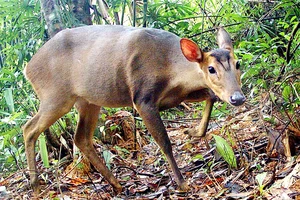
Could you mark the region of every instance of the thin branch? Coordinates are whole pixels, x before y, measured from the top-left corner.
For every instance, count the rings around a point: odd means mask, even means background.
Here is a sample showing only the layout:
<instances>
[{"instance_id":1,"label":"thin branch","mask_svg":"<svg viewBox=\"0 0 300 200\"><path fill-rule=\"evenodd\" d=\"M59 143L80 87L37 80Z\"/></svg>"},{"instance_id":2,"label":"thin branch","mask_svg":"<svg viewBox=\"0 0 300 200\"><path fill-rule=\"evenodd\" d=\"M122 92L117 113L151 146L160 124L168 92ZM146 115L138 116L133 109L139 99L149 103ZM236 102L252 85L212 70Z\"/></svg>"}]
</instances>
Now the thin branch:
<instances>
[{"instance_id":1,"label":"thin branch","mask_svg":"<svg viewBox=\"0 0 300 200\"><path fill-rule=\"evenodd\" d=\"M300 43L298 43L296 47L294 49L291 54L292 55L291 58L292 59L296 51L296 49L297 51L300 46Z\"/></svg>"},{"instance_id":2,"label":"thin branch","mask_svg":"<svg viewBox=\"0 0 300 200\"><path fill-rule=\"evenodd\" d=\"M300 22L298 22L298 23L292 32L291 35L290 39L287 46L286 55L286 61L288 64L293 56L293 54L290 54L291 46L295 36L297 32L300 27ZM297 49L299 46L299 44L298 44L295 49Z\"/></svg>"},{"instance_id":3,"label":"thin branch","mask_svg":"<svg viewBox=\"0 0 300 200\"><path fill-rule=\"evenodd\" d=\"M146 27L147 25L147 10L148 4L147 0L143 0L143 27Z\"/></svg>"},{"instance_id":4,"label":"thin branch","mask_svg":"<svg viewBox=\"0 0 300 200\"><path fill-rule=\"evenodd\" d=\"M217 18L222 16L210 15L212 16L200 15L198 16L193 16L185 17L180 19L172 20L174 21L169 21L168 24L174 24L174 23L186 20L195 19L206 17L211 18Z\"/></svg>"},{"instance_id":5,"label":"thin branch","mask_svg":"<svg viewBox=\"0 0 300 200\"><path fill-rule=\"evenodd\" d=\"M206 30L196 34L189 36L190 38L198 36L204 33L210 32L214 32L217 28L218 27L213 27L213 28ZM239 23L235 23L222 26L223 27L228 27L237 25L242 24L241 22Z\"/></svg>"},{"instance_id":6,"label":"thin branch","mask_svg":"<svg viewBox=\"0 0 300 200\"><path fill-rule=\"evenodd\" d=\"M133 27L137 26L136 25L136 11L137 13L136 9L137 4L136 6L137 3L136 0L133 0L132 4L133 2Z\"/></svg>"},{"instance_id":7,"label":"thin branch","mask_svg":"<svg viewBox=\"0 0 300 200\"><path fill-rule=\"evenodd\" d=\"M297 50L300 45L300 44L297 44L297 45L293 52L291 54L290 50L291 52L291 46L295 36L297 32L300 27L300 22L298 22L298 23L294 29L293 30L291 34L291 36L288 42L286 52L286 63L288 64L290 62L294 55L296 50ZM283 65L280 70L280 72L277 79L276 78L276 82L279 82L281 79L284 73L285 73L286 65Z\"/></svg>"},{"instance_id":8,"label":"thin branch","mask_svg":"<svg viewBox=\"0 0 300 200\"><path fill-rule=\"evenodd\" d=\"M199 33L197 33L193 35L189 36L190 38L198 36L204 33L211 32L215 31L217 27L213 27L213 28L203 31ZM274 19L281 19L285 17L283 16L279 16L281 17L272 17L259 20L256 20L254 19L248 21L252 22L256 22L269 20ZM242 22L238 22L238 23L229 24L227 25L223 25L223 27L227 27L234 26L242 24ZM218 16L211 16L214 17L220 17ZM201 17L203 16L198 16ZM179 21L181 20L176 20ZM183 18L182 20L184 20Z\"/></svg>"}]
</instances>

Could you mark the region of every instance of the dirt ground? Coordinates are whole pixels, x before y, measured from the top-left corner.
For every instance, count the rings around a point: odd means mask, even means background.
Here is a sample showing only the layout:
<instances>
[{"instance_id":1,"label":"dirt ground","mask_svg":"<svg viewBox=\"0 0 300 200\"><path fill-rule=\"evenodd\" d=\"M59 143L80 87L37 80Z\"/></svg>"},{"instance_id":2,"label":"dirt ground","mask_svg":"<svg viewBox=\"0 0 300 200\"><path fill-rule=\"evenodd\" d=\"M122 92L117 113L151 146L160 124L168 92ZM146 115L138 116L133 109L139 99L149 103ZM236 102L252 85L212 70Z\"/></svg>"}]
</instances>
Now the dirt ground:
<instances>
[{"instance_id":1,"label":"dirt ground","mask_svg":"<svg viewBox=\"0 0 300 200\"><path fill-rule=\"evenodd\" d=\"M192 130L200 122L196 119L189 118L194 109L192 108L184 118L164 121L173 146L173 152L180 168L190 187L189 192L182 192L178 191L173 175L164 156L148 132L144 130L137 130L137 142L133 143L133 138L124 138L121 133L114 133L116 145L105 144L95 139L95 146L100 155L106 160L109 167L124 188L122 194L116 196L111 187L93 167L83 160L78 165L78 160L70 164L71 158L65 158L57 164L45 169L39 158L37 163L40 174L42 192L38 198L43 199L288 199L300 199L300 162L299 137L287 126L281 121L276 126L266 123L261 117L262 107L249 105L233 110L224 118L210 120L209 130L205 138L196 138L186 134L186 130ZM29 185L28 171L24 169L14 173L4 179L0 179L0 199L33 199L32 190ZM221 136L229 143L233 150L237 163L237 168L231 167L220 155L216 150L216 143L212 134ZM123 120L123 113L111 118L112 123L118 123L113 120ZM298 117L300 111L296 110ZM121 131L127 128L123 126Z\"/></svg>"}]
</instances>

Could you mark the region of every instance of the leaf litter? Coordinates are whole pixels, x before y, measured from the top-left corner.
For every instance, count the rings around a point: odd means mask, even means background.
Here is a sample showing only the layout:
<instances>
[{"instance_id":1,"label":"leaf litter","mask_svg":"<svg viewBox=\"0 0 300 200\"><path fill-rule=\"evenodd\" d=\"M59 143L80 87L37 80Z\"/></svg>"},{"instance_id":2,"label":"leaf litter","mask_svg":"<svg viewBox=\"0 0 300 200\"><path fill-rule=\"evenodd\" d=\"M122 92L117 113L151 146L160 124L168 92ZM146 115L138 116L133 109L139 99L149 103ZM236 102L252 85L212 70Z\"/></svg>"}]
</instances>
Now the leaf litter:
<instances>
[{"instance_id":1,"label":"leaf litter","mask_svg":"<svg viewBox=\"0 0 300 200\"><path fill-rule=\"evenodd\" d=\"M124 188L123 193L117 196L113 193L112 188L102 176L91 166L86 162L83 156L79 156L78 160L69 159L69 165L53 165L49 168L44 168L40 159L37 163L40 174L40 182L42 190L39 199L288 199L300 199L300 169L299 129L295 127L289 128L280 123L275 127L265 122L262 118L260 109L249 104L233 111L223 119L212 119L207 134L205 138L194 138L187 131L195 128L199 120L188 120L194 111L193 104L183 106L186 114L184 119L164 120L172 145L174 155L179 167L190 187L188 192L178 192L170 167L161 151L148 132L143 129L136 130L136 139L132 136L135 130L133 116L123 111L118 113L110 118L107 126L117 125L122 128L111 131L105 139L105 143L95 139L94 145L100 156L104 157L108 166ZM28 171L24 169L16 172L5 178L0 178L0 199L32 199L32 190L29 185ZM224 138L233 150L237 164L237 168L231 167L218 152L213 135ZM296 109L295 115L299 118L300 109ZM293 124L299 127L300 123L296 120Z\"/></svg>"}]
</instances>

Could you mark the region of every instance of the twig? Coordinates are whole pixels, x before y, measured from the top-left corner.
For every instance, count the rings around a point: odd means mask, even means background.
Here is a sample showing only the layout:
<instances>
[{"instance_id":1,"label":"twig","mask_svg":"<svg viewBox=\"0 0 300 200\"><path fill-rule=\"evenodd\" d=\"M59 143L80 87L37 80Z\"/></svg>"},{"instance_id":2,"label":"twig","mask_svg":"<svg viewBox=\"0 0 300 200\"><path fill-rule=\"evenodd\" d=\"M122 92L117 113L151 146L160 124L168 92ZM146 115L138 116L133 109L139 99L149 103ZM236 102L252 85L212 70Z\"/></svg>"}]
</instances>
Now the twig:
<instances>
[{"instance_id":1,"label":"twig","mask_svg":"<svg viewBox=\"0 0 300 200\"><path fill-rule=\"evenodd\" d=\"M137 172L136 170L126 166L120 166L116 168L116 171L118 171L118 170L123 168L126 169L131 170L135 175L139 175L153 177L156 175L150 174Z\"/></svg>"},{"instance_id":2,"label":"twig","mask_svg":"<svg viewBox=\"0 0 300 200\"><path fill-rule=\"evenodd\" d=\"M287 46L286 53L286 63L288 64L293 57L300 44L299 43L291 54L291 46L295 36L297 32L300 27L300 22L298 22L298 23L294 29L293 30L291 34L291 36ZM276 78L276 82L279 82L281 79L283 74L285 73L286 65L283 65L280 70L280 72L277 79Z\"/></svg>"},{"instance_id":3,"label":"twig","mask_svg":"<svg viewBox=\"0 0 300 200\"><path fill-rule=\"evenodd\" d=\"M93 186L96 192L99 199L103 199L101 193L100 195L95 184L91 177L90 177L88 173L87 174L87 175ZM103 189L102 192L104 192Z\"/></svg>"},{"instance_id":4,"label":"twig","mask_svg":"<svg viewBox=\"0 0 300 200\"><path fill-rule=\"evenodd\" d=\"M294 56L290 54L290 51L292 43L297 32L300 27L300 22L298 22L298 23L292 32L291 35L290 39L287 46L286 55L286 62L289 63L291 59L291 58ZM299 46L299 45L300 44L296 45Z\"/></svg>"},{"instance_id":5,"label":"twig","mask_svg":"<svg viewBox=\"0 0 300 200\"><path fill-rule=\"evenodd\" d=\"M211 32L215 31L217 27L213 27L213 28L206 30L196 34L189 36L189 38L195 37L208 32ZM234 23L232 24L224 25L221 27L228 27L238 25L243 23Z\"/></svg>"},{"instance_id":6,"label":"twig","mask_svg":"<svg viewBox=\"0 0 300 200\"><path fill-rule=\"evenodd\" d=\"M298 43L296 47L294 49L291 54L292 54L291 59L292 59L296 51L296 49L297 51L300 45L300 43Z\"/></svg>"},{"instance_id":7,"label":"twig","mask_svg":"<svg viewBox=\"0 0 300 200\"><path fill-rule=\"evenodd\" d=\"M294 127L296 127L296 125L291 117L288 113L286 109L284 107L284 111L287 116Z\"/></svg>"},{"instance_id":8,"label":"twig","mask_svg":"<svg viewBox=\"0 0 300 200\"><path fill-rule=\"evenodd\" d=\"M168 24L173 24L177 22L191 19L195 19L204 17L213 18L217 18L222 16L212 15L209 16L205 15L200 15L198 16L193 16L185 17L180 19L172 20L174 21L169 21Z\"/></svg>"},{"instance_id":9,"label":"twig","mask_svg":"<svg viewBox=\"0 0 300 200\"><path fill-rule=\"evenodd\" d=\"M277 17L273 17L265 18L257 20L249 18L251 19L248 21L253 22L258 22L265 21L273 19L280 19L284 18L284 16L281 16ZM189 38L195 37L208 32L212 32L216 30L216 27L212 27L214 28L208 29L199 33L197 33L193 35L189 36ZM242 22L238 22L240 23L235 23L226 25L222 25L223 27L227 27L234 26L242 24ZM219 16L211 16L214 17L221 17ZM245 17L243 18L248 18L246 17ZM180 21L179 19L178 21Z\"/></svg>"}]
</instances>

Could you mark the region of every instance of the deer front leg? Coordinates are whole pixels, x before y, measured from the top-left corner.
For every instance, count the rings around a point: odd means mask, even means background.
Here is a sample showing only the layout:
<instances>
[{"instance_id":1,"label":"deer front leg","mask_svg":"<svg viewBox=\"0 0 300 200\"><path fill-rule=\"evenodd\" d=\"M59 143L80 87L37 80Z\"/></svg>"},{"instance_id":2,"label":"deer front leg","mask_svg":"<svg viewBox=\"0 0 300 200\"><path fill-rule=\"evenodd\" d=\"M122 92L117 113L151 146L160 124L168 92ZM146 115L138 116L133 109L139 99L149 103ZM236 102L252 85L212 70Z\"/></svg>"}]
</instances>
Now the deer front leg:
<instances>
[{"instance_id":1,"label":"deer front leg","mask_svg":"<svg viewBox=\"0 0 300 200\"><path fill-rule=\"evenodd\" d=\"M199 91L201 92L194 93L191 99L194 101L200 101L198 102L205 101L206 101L206 104L204 109L202 113L202 118L200 123L199 126L196 127L192 129L186 130L186 132L185 133L191 135L189 136L198 137L204 137L206 134L207 129L209 121L213 106L214 102L216 102L218 98L211 90L207 89L203 90Z\"/></svg>"},{"instance_id":2,"label":"deer front leg","mask_svg":"<svg viewBox=\"0 0 300 200\"><path fill-rule=\"evenodd\" d=\"M215 100L211 99L207 99L206 102L205 108L204 109L202 118L197 132L194 136L200 137L204 137L206 134L207 129L210 117Z\"/></svg>"},{"instance_id":3,"label":"deer front leg","mask_svg":"<svg viewBox=\"0 0 300 200\"><path fill-rule=\"evenodd\" d=\"M188 191L188 186L183 177L178 167L173 155L171 143L167 134L167 132L160 117L158 108L155 106L151 104L147 103L142 103L140 104L135 106L137 110L141 116L148 130L151 134L165 155L170 165L175 177L175 180L178 185L180 190L184 191Z\"/></svg>"},{"instance_id":4,"label":"deer front leg","mask_svg":"<svg viewBox=\"0 0 300 200\"><path fill-rule=\"evenodd\" d=\"M210 90L208 90L206 94L206 104L203 112L202 119L199 126L198 130L195 136L202 137L204 137L206 134L207 129L210 118L211 113L212 111L213 105L217 100L218 97Z\"/></svg>"}]
</instances>

